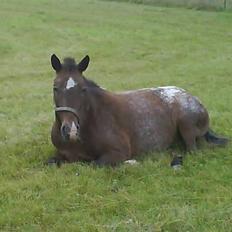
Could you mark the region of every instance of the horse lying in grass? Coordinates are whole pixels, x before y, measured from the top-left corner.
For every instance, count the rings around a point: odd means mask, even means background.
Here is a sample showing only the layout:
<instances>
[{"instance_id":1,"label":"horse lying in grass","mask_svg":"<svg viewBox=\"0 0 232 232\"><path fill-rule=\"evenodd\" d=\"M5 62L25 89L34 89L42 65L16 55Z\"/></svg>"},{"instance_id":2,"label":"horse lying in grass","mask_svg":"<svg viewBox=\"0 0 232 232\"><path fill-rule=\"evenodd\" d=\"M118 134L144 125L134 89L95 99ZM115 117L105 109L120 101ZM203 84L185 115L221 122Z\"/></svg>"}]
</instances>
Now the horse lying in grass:
<instances>
[{"instance_id":1,"label":"horse lying in grass","mask_svg":"<svg viewBox=\"0 0 232 232\"><path fill-rule=\"evenodd\" d=\"M49 159L48 164L55 163L59 165L63 162L70 162L83 161L92 162L98 165L109 165L113 166L127 160L131 159L137 155L151 151L158 151L166 149L172 145L176 140L181 139L184 143L188 152L196 149L196 139L203 137L209 142L217 144L227 144L227 139L218 137L209 130L209 116L206 109L197 98L178 87L163 87L142 89L117 93L113 93L106 90L84 77L83 73L89 65L89 56L84 57L77 65L73 58L65 58L63 65L56 55L51 55L51 65L56 72L56 77L54 81L54 98L56 118L52 128L51 137L53 143L57 150L55 156Z\"/></svg>"}]
</instances>

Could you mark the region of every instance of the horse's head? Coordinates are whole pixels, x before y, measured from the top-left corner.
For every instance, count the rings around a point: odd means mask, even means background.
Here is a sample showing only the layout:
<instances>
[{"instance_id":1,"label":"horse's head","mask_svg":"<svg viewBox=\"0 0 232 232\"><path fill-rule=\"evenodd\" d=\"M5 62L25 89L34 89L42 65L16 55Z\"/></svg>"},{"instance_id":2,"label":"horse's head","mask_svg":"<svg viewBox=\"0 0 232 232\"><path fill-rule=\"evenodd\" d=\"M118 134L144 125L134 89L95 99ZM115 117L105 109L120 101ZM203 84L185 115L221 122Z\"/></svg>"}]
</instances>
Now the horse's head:
<instances>
[{"instance_id":1,"label":"horse's head","mask_svg":"<svg viewBox=\"0 0 232 232\"><path fill-rule=\"evenodd\" d=\"M82 74L88 66L89 62L89 56L86 56L77 64L74 59L70 58L65 58L63 63L61 63L58 57L54 54L51 57L51 64L53 68L56 72L56 77L54 81L53 91L54 95L54 99L56 116L57 121L60 123L60 131L62 138L66 141L75 141L80 138L80 118L81 110L85 103L85 96L87 88L86 81L85 77Z\"/></svg>"}]
</instances>

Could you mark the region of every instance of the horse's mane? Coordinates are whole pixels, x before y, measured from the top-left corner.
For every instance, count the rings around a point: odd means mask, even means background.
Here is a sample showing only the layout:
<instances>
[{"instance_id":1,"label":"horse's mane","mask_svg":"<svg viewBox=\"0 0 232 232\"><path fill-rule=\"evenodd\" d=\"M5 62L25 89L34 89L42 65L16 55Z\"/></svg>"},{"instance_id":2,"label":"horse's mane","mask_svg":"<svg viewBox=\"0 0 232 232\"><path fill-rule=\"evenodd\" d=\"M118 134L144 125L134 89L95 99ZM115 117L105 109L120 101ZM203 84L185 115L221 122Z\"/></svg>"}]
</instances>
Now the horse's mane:
<instances>
[{"instance_id":1,"label":"horse's mane","mask_svg":"<svg viewBox=\"0 0 232 232\"><path fill-rule=\"evenodd\" d=\"M69 71L74 71L78 68L78 64L76 63L75 59L70 57L66 57L66 59L65 57L62 65L65 70L71 72ZM94 81L87 79L84 77L83 77L88 87L100 88L99 85L97 85Z\"/></svg>"},{"instance_id":2,"label":"horse's mane","mask_svg":"<svg viewBox=\"0 0 232 232\"><path fill-rule=\"evenodd\" d=\"M64 61L62 65L65 70L68 71L73 71L77 69L78 65L76 63L75 59L74 59L70 57L66 57L65 59L64 57Z\"/></svg>"},{"instance_id":3,"label":"horse's mane","mask_svg":"<svg viewBox=\"0 0 232 232\"><path fill-rule=\"evenodd\" d=\"M85 80L88 87L100 88L99 85L94 82L94 81L86 79L85 77L84 80Z\"/></svg>"}]
</instances>

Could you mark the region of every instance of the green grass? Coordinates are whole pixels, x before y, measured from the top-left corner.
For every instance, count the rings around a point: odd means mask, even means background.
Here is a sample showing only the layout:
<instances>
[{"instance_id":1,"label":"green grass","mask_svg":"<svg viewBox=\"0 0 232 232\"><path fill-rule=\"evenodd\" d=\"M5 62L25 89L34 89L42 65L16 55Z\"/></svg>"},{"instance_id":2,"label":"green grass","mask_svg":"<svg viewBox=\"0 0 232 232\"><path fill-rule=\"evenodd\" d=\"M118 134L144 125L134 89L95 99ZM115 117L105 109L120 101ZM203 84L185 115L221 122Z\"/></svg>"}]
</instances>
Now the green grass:
<instances>
[{"instance_id":1,"label":"green grass","mask_svg":"<svg viewBox=\"0 0 232 232\"><path fill-rule=\"evenodd\" d=\"M232 148L230 144L227 148L205 148L185 158L183 170L176 172L169 167L170 159L168 152L151 154L140 161L140 165L134 166L123 165L115 169L105 168L100 169L81 164L63 165L60 169L47 167L42 164L55 151L50 141L50 130L54 117L52 99L52 85L54 74L50 66L50 55L55 52L59 57L70 56L80 59L88 53L92 59L86 75L101 85L113 91L165 85L177 85L198 96L209 110L212 128L220 134L232 138L232 48L231 44L232 26L232 15L228 12L206 12L181 9L176 9L91 0L74 1L46 0L31 1L1 0L0 15L0 53L1 57L0 74L0 147L0 231L172 231L231 231L232 217Z\"/></svg>"}]
</instances>

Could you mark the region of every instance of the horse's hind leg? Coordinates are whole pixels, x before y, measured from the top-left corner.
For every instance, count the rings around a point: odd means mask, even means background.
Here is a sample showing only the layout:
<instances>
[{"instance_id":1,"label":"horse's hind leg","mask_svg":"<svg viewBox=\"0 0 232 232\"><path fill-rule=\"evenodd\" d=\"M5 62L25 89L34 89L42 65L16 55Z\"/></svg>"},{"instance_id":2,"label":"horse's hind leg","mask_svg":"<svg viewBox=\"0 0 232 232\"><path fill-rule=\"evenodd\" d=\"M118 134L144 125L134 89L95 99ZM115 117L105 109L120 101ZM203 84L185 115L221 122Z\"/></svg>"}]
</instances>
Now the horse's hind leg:
<instances>
[{"instance_id":1,"label":"horse's hind leg","mask_svg":"<svg viewBox=\"0 0 232 232\"><path fill-rule=\"evenodd\" d=\"M208 121L207 117L203 117L203 115L199 115L202 117L194 117L196 118L191 117L187 117L182 119L179 123L179 131L184 142L186 146L186 150L189 152L194 151L196 148L196 139L203 136L206 132L208 128Z\"/></svg>"},{"instance_id":2,"label":"horse's hind leg","mask_svg":"<svg viewBox=\"0 0 232 232\"><path fill-rule=\"evenodd\" d=\"M179 126L179 131L182 138L184 142L186 147L186 151L189 152L196 150L196 139L198 136L199 132L197 128L191 123L187 121L182 121Z\"/></svg>"},{"instance_id":3,"label":"horse's hind leg","mask_svg":"<svg viewBox=\"0 0 232 232\"><path fill-rule=\"evenodd\" d=\"M182 138L185 145L186 149L187 152L191 152L195 151L197 147L196 144L196 140L199 136L200 134L200 130L196 127L198 126L194 125L193 121L187 120L181 120L178 127L181 138ZM171 167L174 167L172 168L177 169L181 167L182 164L183 166L183 159L182 155L174 155L172 160L171 163Z\"/></svg>"}]
</instances>

